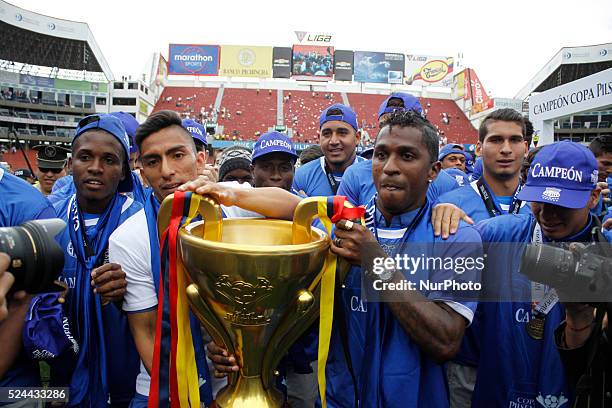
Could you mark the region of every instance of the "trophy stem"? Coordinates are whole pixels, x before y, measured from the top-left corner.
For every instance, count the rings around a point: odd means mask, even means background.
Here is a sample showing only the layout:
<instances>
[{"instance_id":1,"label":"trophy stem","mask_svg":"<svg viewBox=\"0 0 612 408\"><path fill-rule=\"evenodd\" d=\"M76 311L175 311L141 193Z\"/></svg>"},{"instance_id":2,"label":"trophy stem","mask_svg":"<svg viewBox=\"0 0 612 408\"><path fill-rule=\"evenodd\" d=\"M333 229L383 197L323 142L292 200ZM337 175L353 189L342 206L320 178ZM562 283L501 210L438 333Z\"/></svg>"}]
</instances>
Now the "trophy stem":
<instances>
[{"instance_id":1,"label":"trophy stem","mask_svg":"<svg viewBox=\"0 0 612 408\"><path fill-rule=\"evenodd\" d=\"M217 395L215 402L218 408L281 408L284 402L282 393L274 388L268 390L264 389L261 376L246 377L239 374L236 382L223 388Z\"/></svg>"}]
</instances>

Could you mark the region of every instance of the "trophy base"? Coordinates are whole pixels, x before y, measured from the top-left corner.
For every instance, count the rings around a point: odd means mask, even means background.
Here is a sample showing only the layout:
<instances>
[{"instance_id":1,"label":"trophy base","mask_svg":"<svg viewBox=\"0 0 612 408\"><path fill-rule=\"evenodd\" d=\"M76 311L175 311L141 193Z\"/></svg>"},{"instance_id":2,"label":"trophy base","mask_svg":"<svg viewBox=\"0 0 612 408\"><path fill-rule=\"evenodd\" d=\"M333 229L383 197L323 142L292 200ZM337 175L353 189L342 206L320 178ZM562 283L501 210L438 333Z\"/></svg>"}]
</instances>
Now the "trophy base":
<instances>
[{"instance_id":1,"label":"trophy base","mask_svg":"<svg viewBox=\"0 0 612 408\"><path fill-rule=\"evenodd\" d=\"M274 388L267 390L263 388L262 380L260 376L250 377L239 376L235 383L220 390L213 405L218 408L285 408L283 394Z\"/></svg>"}]
</instances>

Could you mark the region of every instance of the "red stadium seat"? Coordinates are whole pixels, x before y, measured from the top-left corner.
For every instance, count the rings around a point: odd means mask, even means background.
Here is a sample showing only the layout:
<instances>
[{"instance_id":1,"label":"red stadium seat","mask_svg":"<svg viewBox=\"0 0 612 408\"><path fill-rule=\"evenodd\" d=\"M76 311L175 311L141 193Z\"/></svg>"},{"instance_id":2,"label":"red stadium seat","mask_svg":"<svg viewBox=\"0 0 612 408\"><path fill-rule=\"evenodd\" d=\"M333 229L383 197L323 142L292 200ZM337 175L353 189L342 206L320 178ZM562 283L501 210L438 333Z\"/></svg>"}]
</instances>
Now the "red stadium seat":
<instances>
[{"instance_id":1,"label":"red stadium seat","mask_svg":"<svg viewBox=\"0 0 612 408\"><path fill-rule=\"evenodd\" d=\"M340 93L324 92L315 92L313 97L313 92L305 91L284 91L283 94L286 101L283 108L284 118L284 124L293 129L293 140L299 142L307 142L318 143L319 117L322 110L335 103L342 103L342 98Z\"/></svg>"},{"instance_id":2,"label":"red stadium seat","mask_svg":"<svg viewBox=\"0 0 612 408\"><path fill-rule=\"evenodd\" d=\"M224 126L224 133L231 136L237 133L239 139L246 140L255 140L257 137L256 132L262 133L266 132L268 128L276 125L277 107L277 92L274 90L270 93L267 89L259 91L251 89L239 89L225 88L220 109L225 108L230 113L229 120L226 112L225 119L221 113L218 119L218 123Z\"/></svg>"}]
</instances>

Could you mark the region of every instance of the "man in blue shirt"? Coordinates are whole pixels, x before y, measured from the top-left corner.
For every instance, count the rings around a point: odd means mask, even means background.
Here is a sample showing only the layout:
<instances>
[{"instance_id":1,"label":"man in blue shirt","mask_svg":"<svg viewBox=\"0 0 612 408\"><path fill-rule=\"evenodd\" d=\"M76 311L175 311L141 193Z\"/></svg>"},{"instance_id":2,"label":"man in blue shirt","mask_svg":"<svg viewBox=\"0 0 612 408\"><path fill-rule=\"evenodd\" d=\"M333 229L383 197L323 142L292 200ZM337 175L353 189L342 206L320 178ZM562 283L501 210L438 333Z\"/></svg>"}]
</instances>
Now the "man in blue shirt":
<instances>
[{"instance_id":1,"label":"man in blue shirt","mask_svg":"<svg viewBox=\"0 0 612 408\"><path fill-rule=\"evenodd\" d=\"M2 344L2 351L0 355L0 387L41 387L38 363L29 359L22 349L21 335L25 318L30 302L30 296L7 297L8 317L0 323L0 344ZM41 219L55 218L55 212L46 198L37 190L25 181L0 168L0 227L8 227L17 226L27 221ZM7 278L10 274L6 273L3 279Z\"/></svg>"},{"instance_id":2,"label":"man in blue shirt","mask_svg":"<svg viewBox=\"0 0 612 408\"><path fill-rule=\"evenodd\" d=\"M369 202L375 193L375 189L372 179L372 162L368 159L367 161L356 163L348 168L343 177L343 181L337 195L346 196L350 202L356 205L363 205ZM379 125L394 112L409 111L422 115L422 110L419 99L407 93L398 92L394 92L380 105L378 113ZM459 187L459 184L455 181L454 177L442 171L431 184L428 190L428 197L433 203L441 194Z\"/></svg>"},{"instance_id":3,"label":"man in blue shirt","mask_svg":"<svg viewBox=\"0 0 612 408\"><path fill-rule=\"evenodd\" d=\"M139 359L125 316L115 304L123 298L126 285L125 275L120 265L108 262L108 242L117 229L141 210L142 206L131 198L119 193L132 192L133 180L130 174L128 137L121 121L112 115L92 115L80 120L72 143L73 171L75 193L55 203L56 215L67 223L68 227L58 236L58 242L65 252L64 269L60 278L71 288L64 309L79 345L78 353L73 359L70 355L52 362L51 382L55 386L70 386L70 405L105 407L110 399L112 406L127 407L134 396Z\"/></svg>"},{"instance_id":4,"label":"man in blue shirt","mask_svg":"<svg viewBox=\"0 0 612 408\"><path fill-rule=\"evenodd\" d=\"M599 187L603 190L609 190L608 178L612 171L612 135L602 135L597 137L590 143L589 147L595 156L598 162L599 178ZM593 213L601 219L604 219L608 211L608 207L609 203L606 200L609 193L605 196L602 194L597 205L593 210Z\"/></svg>"},{"instance_id":5,"label":"man in blue shirt","mask_svg":"<svg viewBox=\"0 0 612 408\"><path fill-rule=\"evenodd\" d=\"M503 214L530 213L530 207L516 198L519 188L520 171L527 149L527 143L524 139L525 126L522 114L510 109L500 109L488 115L481 124L476 150L482 157L483 173L480 178L461 188L439 196L438 203L452 203L465 211L467 215L477 222ZM478 339L475 334L479 323L477 316L471 327L467 330L462 347L455 360L448 367L448 376L452 407L469 407L476 377L476 368L478 361Z\"/></svg>"},{"instance_id":6,"label":"man in blue shirt","mask_svg":"<svg viewBox=\"0 0 612 408\"><path fill-rule=\"evenodd\" d=\"M537 406L536 402L546 406L545 401L557 401L557 406L562 406L571 397L561 361L554 342L554 331L564 318L564 313L555 291L541 284L532 282L518 271L524 245L508 245L508 243L589 242L593 240L593 228L600 228L598 220L590 212L599 198L597 187L597 161L591 152L580 144L564 141L545 146L538 152L530 168L526 184L517 195L517 199L530 202L533 214L501 215L476 224L488 255L482 286L493 288L493 294L504 302L480 302L477 312L479 316L478 335L480 346L477 379L472 400L472 407Z\"/></svg>"},{"instance_id":7,"label":"man in blue shirt","mask_svg":"<svg viewBox=\"0 0 612 408\"><path fill-rule=\"evenodd\" d=\"M293 182L293 189L301 194L308 196L329 196L336 195L341 184L343 175L350 165L366 160L356 154L356 148L361 139L361 132L359 131L356 113L350 107L340 104L334 104L323 111L320 116L320 145L324 155L318 160L314 160L298 168L295 174Z\"/></svg>"},{"instance_id":8,"label":"man in blue shirt","mask_svg":"<svg viewBox=\"0 0 612 408\"><path fill-rule=\"evenodd\" d=\"M438 139L435 129L425 119L411 111L400 111L392 114L386 121L377 138L372 163L372 175L377 194L366 204L366 227L346 221L338 222L331 250L353 264L338 294L341 299L334 318L334 329L327 368L327 402L329 407L448 407L448 393L442 364L452 358L459 349L465 328L471 322L476 303L457 299L450 291L399 291L393 294L385 291L380 294L383 302L367 302L361 297L363 274L370 275L358 266L372 265L373 257L384 259L403 252L405 243L419 244L430 243L441 257L482 257L479 236L472 227L461 228L445 242L435 237L431 220L431 203L427 198L428 188L439 172ZM398 284L407 276L393 267L374 278L388 284ZM450 276L435 268L416 272L426 279L437 282ZM475 268L463 273L463 277L478 281L479 275Z\"/></svg>"}]
</instances>

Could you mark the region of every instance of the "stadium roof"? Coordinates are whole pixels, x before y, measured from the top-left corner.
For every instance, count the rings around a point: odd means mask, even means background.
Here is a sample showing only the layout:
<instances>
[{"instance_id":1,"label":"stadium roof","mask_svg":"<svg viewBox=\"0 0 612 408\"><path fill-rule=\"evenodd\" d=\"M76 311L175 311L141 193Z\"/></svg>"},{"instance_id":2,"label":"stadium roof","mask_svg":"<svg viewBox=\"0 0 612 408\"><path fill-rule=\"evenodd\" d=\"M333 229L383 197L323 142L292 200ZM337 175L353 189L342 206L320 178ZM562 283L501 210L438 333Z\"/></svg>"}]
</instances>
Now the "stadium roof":
<instances>
[{"instance_id":1,"label":"stadium roof","mask_svg":"<svg viewBox=\"0 0 612 408\"><path fill-rule=\"evenodd\" d=\"M29 11L0 0L0 59L18 63L76 71L84 71L98 73L103 73L107 80L113 80L114 76L97 43L94 38L93 34L86 23L60 19L47 16Z\"/></svg>"},{"instance_id":2,"label":"stadium roof","mask_svg":"<svg viewBox=\"0 0 612 408\"><path fill-rule=\"evenodd\" d=\"M515 98L525 100L532 92L542 92L593 74L612 67L612 43L575 47L566 47L561 49L516 95Z\"/></svg>"}]
</instances>

